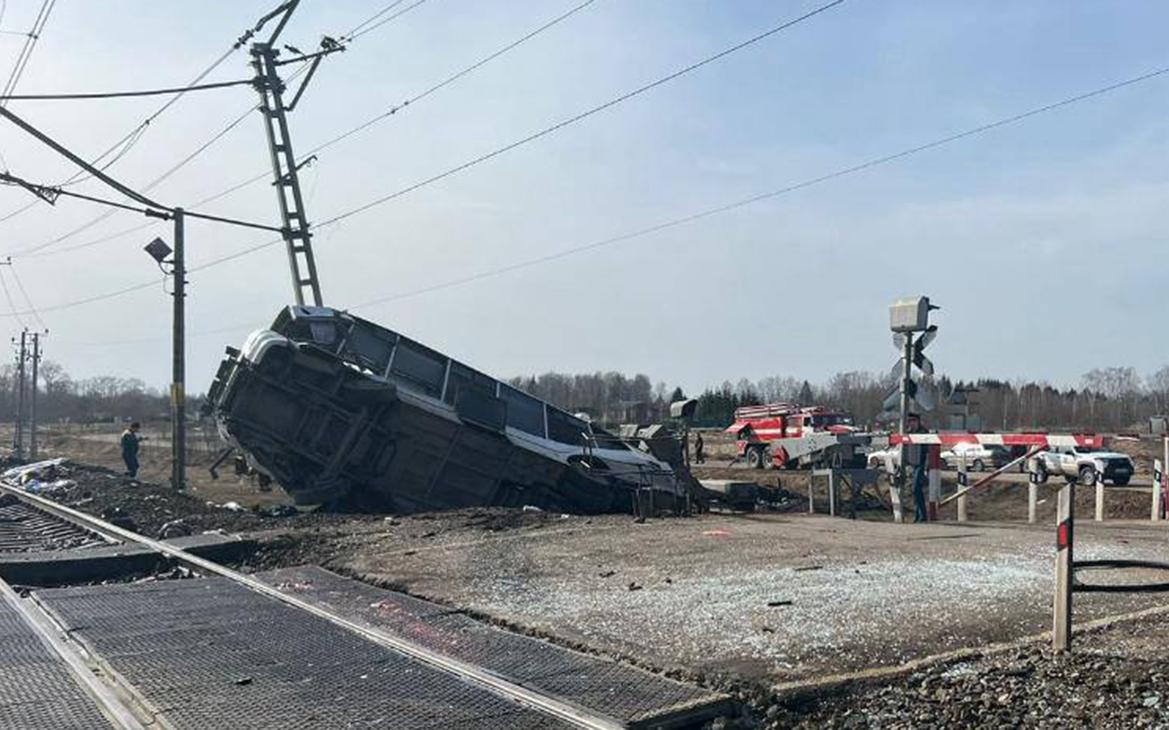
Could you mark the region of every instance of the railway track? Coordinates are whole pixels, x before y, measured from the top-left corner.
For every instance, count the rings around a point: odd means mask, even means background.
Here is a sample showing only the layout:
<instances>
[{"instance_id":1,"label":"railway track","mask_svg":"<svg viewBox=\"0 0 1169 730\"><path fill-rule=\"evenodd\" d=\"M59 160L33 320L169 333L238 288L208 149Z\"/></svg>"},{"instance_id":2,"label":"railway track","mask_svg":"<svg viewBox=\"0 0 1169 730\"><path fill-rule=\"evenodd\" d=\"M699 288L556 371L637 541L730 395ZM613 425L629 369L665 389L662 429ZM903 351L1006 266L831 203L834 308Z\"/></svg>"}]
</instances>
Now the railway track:
<instances>
[{"instance_id":1,"label":"railway track","mask_svg":"<svg viewBox=\"0 0 1169 730\"><path fill-rule=\"evenodd\" d=\"M233 680L220 676L233 657L276 651L265 664L288 669L288 681L272 684L280 692L288 692L289 712L312 693L299 698L290 688L307 679L324 680L301 670L299 663L349 667L355 655L372 668L351 681L385 680L386 699L416 719L415 727L564 727L603 730L637 727L687 727L725 711L726 698L654 675L492 628L484 629L434 642L434 625L411 636L344 613L325 602L301 596L171 545L124 529L0 481L0 545L1 552L10 534L17 550L34 540L19 530L5 531L4 517L53 543L76 547L117 542L144 547L192 569L201 578L139 586L49 589L23 599L0 582L0 595L74 676L114 727L203 727L196 711L168 710L166 700L177 701L170 685L153 691L151 682L174 668L146 663L169 657L181 664L192 664L212 636L220 653L210 653L206 664L174 674L176 683L204 672L209 686L228 687L221 698L203 698L225 711L231 707L232 682L253 683L250 675ZM633 706L624 708L609 676L609 696L598 696L596 679L616 671L628 673L617 683L630 687ZM486 661L450 650L473 635L487 646ZM171 655L158 648L193 630L191 643ZM377 673L384 665L397 667L392 674L416 676L414 683L401 684ZM351 697L343 711L375 712L359 706L378 694ZM540 677L511 667L519 655L526 665L547 667ZM239 718L236 727L269 727L262 718ZM417 708L419 692L432 691L433 707ZM333 718L301 727L364 726L332 723ZM661 697L662 712L652 712L655 693ZM151 637L148 650L133 642L141 637ZM395 611L410 611L410 605L402 602ZM303 712L326 700L317 697ZM110 678L95 687L94 676ZM572 677L576 683L559 681L562 676ZM416 718L434 718L433 725Z\"/></svg>"},{"instance_id":2,"label":"railway track","mask_svg":"<svg viewBox=\"0 0 1169 730\"><path fill-rule=\"evenodd\" d=\"M17 553L92 547L109 544L109 540L94 532L65 519L50 514L11 495L2 495L0 499L0 553Z\"/></svg>"}]
</instances>

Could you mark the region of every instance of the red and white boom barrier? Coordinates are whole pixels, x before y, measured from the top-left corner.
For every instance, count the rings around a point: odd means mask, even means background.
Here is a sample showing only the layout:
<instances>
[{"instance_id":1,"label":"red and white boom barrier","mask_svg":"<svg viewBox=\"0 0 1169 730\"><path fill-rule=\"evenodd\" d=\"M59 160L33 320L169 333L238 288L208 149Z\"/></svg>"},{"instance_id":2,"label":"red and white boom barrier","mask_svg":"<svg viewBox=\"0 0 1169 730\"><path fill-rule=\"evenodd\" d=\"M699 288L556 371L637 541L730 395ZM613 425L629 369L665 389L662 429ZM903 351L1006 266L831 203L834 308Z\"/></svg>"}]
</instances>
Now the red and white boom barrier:
<instances>
[{"instance_id":1,"label":"red and white boom barrier","mask_svg":"<svg viewBox=\"0 0 1169 730\"><path fill-rule=\"evenodd\" d=\"M891 434L889 438L890 445L899 445L904 443L926 445L954 446L960 444L973 443L988 446L1022 446L1035 448L1084 447L1099 448L1103 446L1104 436L1090 434L984 433L948 432L933 433Z\"/></svg>"}]
</instances>

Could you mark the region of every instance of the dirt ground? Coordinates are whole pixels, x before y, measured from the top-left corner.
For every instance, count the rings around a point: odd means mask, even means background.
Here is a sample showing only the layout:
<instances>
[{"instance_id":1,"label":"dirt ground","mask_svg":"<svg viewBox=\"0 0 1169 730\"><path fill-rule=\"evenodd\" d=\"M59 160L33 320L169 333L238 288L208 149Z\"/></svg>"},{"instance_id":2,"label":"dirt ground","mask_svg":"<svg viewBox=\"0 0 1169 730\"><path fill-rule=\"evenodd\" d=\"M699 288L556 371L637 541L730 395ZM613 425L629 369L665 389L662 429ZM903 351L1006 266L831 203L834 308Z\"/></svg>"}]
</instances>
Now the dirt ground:
<instances>
[{"instance_id":1,"label":"dirt ground","mask_svg":"<svg viewBox=\"0 0 1169 730\"><path fill-rule=\"evenodd\" d=\"M255 478L234 475L230 461L219 469L219 479L213 479L207 470L217 454L210 446L193 439L188 452L187 480L189 493L203 500L222 504L233 500L246 508L293 503L275 484L268 492L261 490ZM125 472L118 440L120 432L111 427L96 431L69 431L48 429L41 437L40 458L66 457L79 462L104 467L117 474ZM166 484L170 481L171 455L169 436L158 427L147 424L143 431L147 438L141 445L139 478L146 483Z\"/></svg>"},{"instance_id":2,"label":"dirt ground","mask_svg":"<svg viewBox=\"0 0 1169 730\"><path fill-rule=\"evenodd\" d=\"M93 514L122 517L151 537L167 522L180 519L192 532L217 529L252 534L260 547L238 567L249 571L309 563L441 602L493 622L737 693L744 701L741 717L717 727L962 727L986 722L1027 727L1135 727L1169 723L1169 699L1162 701L1169 602L1160 594L1078 594L1076 625L1138 611L1164 609L1164 613L1080 633L1077 657L1052 661L1040 638L1049 630L1054 542L1050 513L1036 526L1007 521L894 525L878 510L857 521L802 513L709 514L636 523L626 515L590 517L520 510L480 509L410 516L291 513L280 517L222 507L229 500L269 510L281 493L259 493L255 484L232 477L179 494L165 486L123 478L115 469L69 465L61 476L77 483L57 498ZM1164 559L1166 524L1146 520L1077 524L1077 557ZM1025 512L1025 487L1007 484L971 501L971 515ZM115 444L64 434L46 446L119 466ZM1151 571L1113 571L1082 576L1097 583L1165 580ZM1090 515L1091 491L1084 489L1078 499L1080 515ZM798 492L785 472L761 472ZM161 449L156 473L167 475L166 449Z\"/></svg>"}]
</instances>

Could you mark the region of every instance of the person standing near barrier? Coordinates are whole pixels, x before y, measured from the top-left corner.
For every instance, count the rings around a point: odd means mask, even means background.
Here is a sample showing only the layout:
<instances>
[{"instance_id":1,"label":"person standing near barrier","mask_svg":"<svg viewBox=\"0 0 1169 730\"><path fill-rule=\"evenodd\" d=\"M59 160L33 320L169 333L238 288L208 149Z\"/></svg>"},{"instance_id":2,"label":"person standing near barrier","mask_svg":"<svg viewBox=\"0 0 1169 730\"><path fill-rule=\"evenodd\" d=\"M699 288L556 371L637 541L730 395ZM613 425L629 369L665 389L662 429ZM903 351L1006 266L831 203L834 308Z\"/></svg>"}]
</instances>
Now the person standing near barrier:
<instances>
[{"instance_id":1,"label":"person standing near barrier","mask_svg":"<svg viewBox=\"0 0 1169 730\"><path fill-rule=\"evenodd\" d=\"M121 447L122 457L127 469L126 475L132 478L136 478L139 467L138 455L140 442L146 438L139 436L140 423L135 421L131 423L121 436Z\"/></svg>"},{"instance_id":2,"label":"person standing near barrier","mask_svg":"<svg viewBox=\"0 0 1169 730\"><path fill-rule=\"evenodd\" d=\"M928 515L925 496L925 489L927 477L928 446L923 444L910 444L906 450L907 468L912 469L912 489L915 513L914 518L915 523L928 521ZM907 434L913 434L926 432L917 413L910 413L907 417Z\"/></svg>"},{"instance_id":3,"label":"person standing near barrier","mask_svg":"<svg viewBox=\"0 0 1169 730\"><path fill-rule=\"evenodd\" d=\"M696 433L695 440L695 464L703 464L705 460L704 455L704 440L701 433Z\"/></svg>"}]
</instances>

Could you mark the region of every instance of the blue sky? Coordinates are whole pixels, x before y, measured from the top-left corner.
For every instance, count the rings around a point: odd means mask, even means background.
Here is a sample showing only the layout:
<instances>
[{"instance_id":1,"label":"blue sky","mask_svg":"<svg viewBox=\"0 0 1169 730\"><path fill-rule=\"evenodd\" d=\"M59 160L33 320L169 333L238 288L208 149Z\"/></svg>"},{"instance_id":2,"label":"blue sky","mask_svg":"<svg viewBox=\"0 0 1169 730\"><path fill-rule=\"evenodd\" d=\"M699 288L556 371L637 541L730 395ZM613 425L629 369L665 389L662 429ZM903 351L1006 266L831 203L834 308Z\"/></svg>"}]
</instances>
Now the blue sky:
<instances>
[{"instance_id":1,"label":"blue sky","mask_svg":"<svg viewBox=\"0 0 1169 730\"><path fill-rule=\"evenodd\" d=\"M1073 385L1090 368L1122 363L1147 373L1169 362L1159 338L1166 218L1169 75L954 144L702 221L539 266L357 311L496 374L607 370L636 371L692 389L730 379L781 374L819 381L844 370L885 370L895 357L887 330L887 304L900 296L926 292L942 305L933 359L955 377L1030 377ZM326 302L341 307L424 287L622 233L817 176L1169 65L1163 42L1169 7L1155 2L882 2L851 0L803 24L537 142L319 232L315 242ZM817 3L695 0L599 0L564 23L365 133L329 149L303 175L310 217L317 221L413 183L606 100L816 7ZM297 147L305 150L427 87L578 3L430 0L327 60L291 121ZM170 86L185 83L273 2L173 2L60 0L18 90L28 93ZM76 377L115 372L163 385L169 374L169 303L160 284L128 295L42 314L52 333L46 349ZM291 298L284 252L271 248L191 276L189 390L205 389L222 349L272 317ZM140 249L163 226L69 253L14 261L36 305L46 307L148 281L157 273ZM145 185L256 102L245 86L182 99L109 171L133 186ZM13 102L11 108L87 156L103 149L157 107L157 99L96 102ZM258 113L155 191L163 203L188 204L266 169L267 155ZM69 231L99 213L87 204L63 201L0 223L0 254L41 243ZM302 48L351 28L385 3L305 0L284 39ZM57 181L72 170L8 125L0 129L0 149L14 174ZM194 224L187 235L193 265L265 240L266 235ZM208 212L276 222L275 194L262 182L207 206ZM134 226L141 218L121 213L47 251ZM25 30L40 2L10 0L0 30ZM0 35L0 68L11 67L22 39ZM249 74L242 51L215 73L216 80ZM0 214L25 204L26 192L0 188Z\"/></svg>"}]
</instances>

